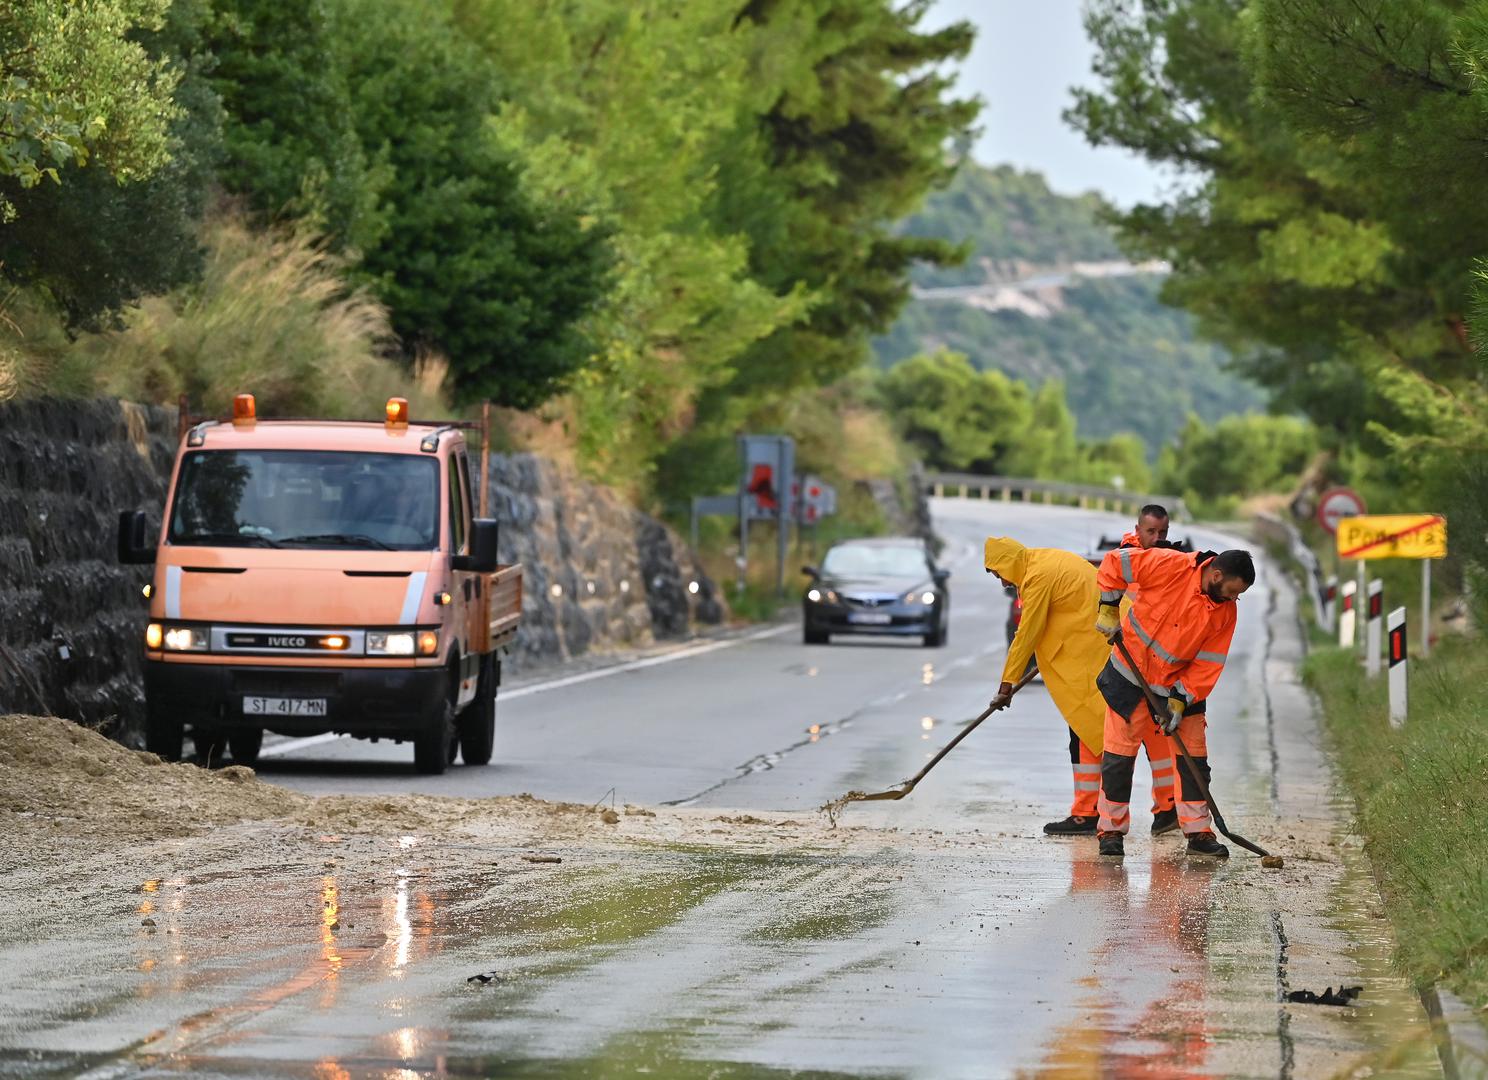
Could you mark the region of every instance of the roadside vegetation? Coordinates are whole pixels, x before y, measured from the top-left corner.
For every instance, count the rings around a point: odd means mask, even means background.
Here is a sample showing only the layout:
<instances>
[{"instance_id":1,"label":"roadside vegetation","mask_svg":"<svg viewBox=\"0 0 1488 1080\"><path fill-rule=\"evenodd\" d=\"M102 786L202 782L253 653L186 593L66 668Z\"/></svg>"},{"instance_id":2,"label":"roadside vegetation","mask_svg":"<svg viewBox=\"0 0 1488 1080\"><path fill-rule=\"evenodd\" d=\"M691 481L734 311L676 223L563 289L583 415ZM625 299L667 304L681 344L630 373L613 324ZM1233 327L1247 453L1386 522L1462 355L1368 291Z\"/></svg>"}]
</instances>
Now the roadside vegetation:
<instances>
[{"instance_id":1,"label":"roadside vegetation","mask_svg":"<svg viewBox=\"0 0 1488 1080\"><path fill-rule=\"evenodd\" d=\"M1435 580L1472 632L1447 636L1429 661L1414 661L1411 720L1400 733L1388 729L1383 685L1368 685L1352 656L1325 649L1308 662L1308 678L1321 695L1339 758L1399 933L1401 960L1421 985L1439 978L1481 1003L1488 988L1488 855L1475 839L1488 808L1481 686L1488 671L1481 635L1488 555L1488 225L1480 158L1459 152L1488 133L1488 0L1187 0L1135 5L1119 0L1096 0L1087 7L1086 26L1097 47L1095 87L1079 92L1067 118L1093 143L1132 151L1184 178L1166 198L1111 214L1128 257L1164 259L1174 267L1161 295L1198 318L1203 334L1229 347L1244 372L1273 395L1272 408L1308 419L1323 454L1304 470L1303 500L1340 481L1359 489L1373 513L1438 511L1448 518L1451 553ZM1386 607L1417 596L1419 566L1371 563L1368 570L1387 579Z\"/></svg>"},{"instance_id":2,"label":"roadside vegetation","mask_svg":"<svg viewBox=\"0 0 1488 1080\"><path fill-rule=\"evenodd\" d=\"M1488 741L1488 700L1475 690L1488 680L1488 657L1476 635L1444 639L1429 659L1411 659L1410 717L1400 731L1389 727L1385 679L1368 680L1353 650L1326 648L1312 653L1304 667L1307 682L1320 694L1338 766L1358 808L1358 819L1396 934L1398 962L1420 989L1441 981L1470 1003L1488 1004L1488 846L1474 840L1488 816Z\"/></svg>"}]
</instances>

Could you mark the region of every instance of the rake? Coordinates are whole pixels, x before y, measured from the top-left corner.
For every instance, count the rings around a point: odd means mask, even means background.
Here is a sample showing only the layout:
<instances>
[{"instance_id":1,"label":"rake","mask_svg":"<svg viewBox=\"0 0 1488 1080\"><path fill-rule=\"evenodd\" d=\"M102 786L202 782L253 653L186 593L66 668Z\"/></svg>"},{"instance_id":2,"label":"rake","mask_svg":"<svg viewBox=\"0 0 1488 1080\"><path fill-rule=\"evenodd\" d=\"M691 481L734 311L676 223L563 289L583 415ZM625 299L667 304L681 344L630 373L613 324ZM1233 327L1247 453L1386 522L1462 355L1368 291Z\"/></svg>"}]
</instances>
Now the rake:
<instances>
[{"instance_id":1,"label":"rake","mask_svg":"<svg viewBox=\"0 0 1488 1080\"><path fill-rule=\"evenodd\" d=\"M1262 857L1266 867L1281 867L1282 859L1242 836L1229 830L1222 815L1211 794L1208 786L1176 730L1170 736L1190 776L1195 782L1204 798L1218 832L1236 844ZM1113 641L1130 669L1138 678L1154 722L1166 711L1156 695L1142 677L1141 671L1119 632Z\"/></svg>"}]
</instances>

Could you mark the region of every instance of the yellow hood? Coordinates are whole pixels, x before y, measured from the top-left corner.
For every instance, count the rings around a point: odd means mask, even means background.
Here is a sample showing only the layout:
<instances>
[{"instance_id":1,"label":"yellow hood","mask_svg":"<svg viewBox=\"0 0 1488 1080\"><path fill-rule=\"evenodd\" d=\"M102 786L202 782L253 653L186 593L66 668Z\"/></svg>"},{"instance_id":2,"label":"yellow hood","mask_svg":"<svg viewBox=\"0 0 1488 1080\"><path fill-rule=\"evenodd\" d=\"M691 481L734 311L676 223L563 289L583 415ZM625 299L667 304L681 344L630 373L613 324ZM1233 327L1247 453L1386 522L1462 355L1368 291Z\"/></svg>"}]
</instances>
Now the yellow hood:
<instances>
[{"instance_id":1,"label":"yellow hood","mask_svg":"<svg viewBox=\"0 0 1488 1080\"><path fill-rule=\"evenodd\" d=\"M987 570L994 572L1006 582L1016 585L1021 585L1026 574L1029 548L1014 539L1005 537L988 537L985 543L984 554L984 564Z\"/></svg>"}]
</instances>

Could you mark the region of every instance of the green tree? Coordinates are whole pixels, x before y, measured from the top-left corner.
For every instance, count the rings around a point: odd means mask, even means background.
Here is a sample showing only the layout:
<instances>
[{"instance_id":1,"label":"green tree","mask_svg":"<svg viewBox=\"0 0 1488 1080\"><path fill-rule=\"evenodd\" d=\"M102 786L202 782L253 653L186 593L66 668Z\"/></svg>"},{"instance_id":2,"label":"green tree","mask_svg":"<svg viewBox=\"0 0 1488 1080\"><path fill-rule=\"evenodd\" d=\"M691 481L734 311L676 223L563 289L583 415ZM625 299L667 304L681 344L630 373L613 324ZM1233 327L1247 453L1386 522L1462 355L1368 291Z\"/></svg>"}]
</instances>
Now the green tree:
<instances>
[{"instance_id":1,"label":"green tree","mask_svg":"<svg viewBox=\"0 0 1488 1080\"><path fill-rule=\"evenodd\" d=\"M878 383L882 400L904 439L916 450L928 469L997 473L1025 435L1033 413L1026 387L997 372L978 372L963 355L944 351L912 358L883 375Z\"/></svg>"},{"instance_id":2,"label":"green tree","mask_svg":"<svg viewBox=\"0 0 1488 1080\"><path fill-rule=\"evenodd\" d=\"M978 101L951 98L948 62L966 56L975 34L968 23L956 23L933 32L919 29L930 0L896 4L880 0L746 0L738 12L739 25L752 28L751 78L760 91L756 114L744 117L746 138L734 145L753 161L732 161L724 171L715 210L725 220L743 222L749 233L753 274L778 294L805 287L814 299L808 317L776 332L753 348L715 395L773 393L828 382L864 362L869 336L886 332L908 296L908 270L917 261L958 262L966 252L946 241L893 234L891 225L916 209L927 193L949 182L957 163L948 153L952 143L965 138L980 108Z\"/></svg>"},{"instance_id":3,"label":"green tree","mask_svg":"<svg viewBox=\"0 0 1488 1080\"><path fill-rule=\"evenodd\" d=\"M12 179L28 189L47 179L61 183L64 167L95 164L121 182L148 177L169 160L168 127L176 112L171 96L177 79L166 60L152 57L129 36L135 29L158 29L170 0L97 0L91 3L59 3L55 0L10 0L0 8L0 177ZM15 206L0 192L0 222L14 218Z\"/></svg>"},{"instance_id":4,"label":"green tree","mask_svg":"<svg viewBox=\"0 0 1488 1080\"><path fill-rule=\"evenodd\" d=\"M1184 493L1195 492L1207 498L1231 496L1242 497L1286 489L1297 478L1319 448L1318 432L1301 418L1253 415L1227 417L1212 425L1191 417L1175 446L1164 453L1160 465L1159 483L1164 489Z\"/></svg>"},{"instance_id":5,"label":"green tree","mask_svg":"<svg viewBox=\"0 0 1488 1080\"><path fill-rule=\"evenodd\" d=\"M147 178L122 184L102 168L73 169L66 183L24 187L16 178L0 182L0 198L8 198L18 211L17 218L0 231L0 265L8 282L38 287L62 311L70 329L93 328L115 318L127 305L197 279L203 266L198 234L221 151L221 106L204 73L209 63L200 32L209 14L208 0L175 0L160 30L134 33L152 63L164 62L180 78L175 91L176 112L169 129L169 160Z\"/></svg>"},{"instance_id":6,"label":"green tree","mask_svg":"<svg viewBox=\"0 0 1488 1080\"><path fill-rule=\"evenodd\" d=\"M631 0L597 0L579 5L537 5L518 0L461 0L456 17L504 75L507 95L495 126L503 145L524 162L523 184L535 197L553 206L572 206L593 215L611 235L617 262L611 291L585 322L595 353L570 384L580 447L589 466L612 481L641 482L664 446L688 432L698 392L725 379L747 347L804 312L806 301L799 290L777 293L751 276L748 239L739 224L710 215L708 209L725 172L722 153L737 141L740 112L756 92L747 63L750 35L736 24L733 2L706 0L687 5Z\"/></svg>"},{"instance_id":7,"label":"green tree","mask_svg":"<svg viewBox=\"0 0 1488 1080\"><path fill-rule=\"evenodd\" d=\"M226 157L220 179L229 190L244 194L258 211L272 219L299 218L326 234L334 245L355 251L375 246L387 227L386 213L378 203L388 176L370 160L358 133L343 41L359 32L354 23L339 27L333 0L212 0L214 14L209 27L209 44L217 59L211 80L226 109Z\"/></svg>"},{"instance_id":8,"label":"green tree","mask_svg":"<svg viewBox=\"0 0 1488 1080\"><path fill-rule=\"evenodd\" d=\"M451 389L461 401L489 397L505 405L528 409L552 395L587 361L591 348L578 328L604 294L611 257L605 229L585 222L578 208L543 203L524 190L518 161L499 143L492 119L500 104L500 70L455 27L443 6L390 4L375 0L342 0L336 20L356 131L364 151L389 177L383 192L387 226L379 240L363 252L361 272L392 311L393 325L408 350L432 346L450 357Z\"/></svg>"}]
</instances>

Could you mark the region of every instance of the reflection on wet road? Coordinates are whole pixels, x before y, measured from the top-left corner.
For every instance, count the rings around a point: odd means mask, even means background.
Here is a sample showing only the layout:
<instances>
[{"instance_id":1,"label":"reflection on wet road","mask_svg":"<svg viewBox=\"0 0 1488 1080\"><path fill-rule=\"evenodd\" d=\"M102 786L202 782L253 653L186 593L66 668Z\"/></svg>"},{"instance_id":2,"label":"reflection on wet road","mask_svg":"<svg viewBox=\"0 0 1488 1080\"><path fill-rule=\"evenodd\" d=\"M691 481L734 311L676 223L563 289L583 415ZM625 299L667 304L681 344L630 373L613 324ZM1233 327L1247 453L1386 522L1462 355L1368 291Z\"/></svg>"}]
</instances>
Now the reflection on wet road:
<instances>
[{"instance_id":1,"label":"reflection on wet road","mask_svg":"<svg viewBox=\"0 0 1488 1080\"><path fill-rule=\"evenodd\" d=\"M1091 1076L1317 1076L1388 1062L1394 1076L1436 1074L1418 1005L1387 969L1384 925L1358 896L1373 896L1318 761L1316 731L1289 700L1265 616L1286 633L1288 599L1263 579L1247 606L1212 718L1216 787L1229 817L1266 844L1306 829L1313 851L1290 845L1285 872L1265 874L1249 858L1218 865L1184 860L1177 837L1149 838L1138 813L1125 862L1101 861L1089 840L1048 840L1039 827L1068 811L1069 773L1064 731L1038 683L953 753L903 802L853 805L834 831L814 809L849 788L880 789L910 775L983 706L1000 678L1006 600L979 568L980 538L994 532L1077 549L1120 523L1101 515L1050 508L942 502L936 508L954 573L951 646L933 651L890 641L803 648L790 635L756 639L692 659L522 697L502 707L498 765L424 779L386 765L407 748L335 743L312 748L270 778L317 793L515 794L588 804L615 788L615 823L575 806L552 835L392 827L369 810L364 828L333 832L247 824L198 840L138 845L79 873L103 883L80 904L62 870L28 878L28 900L0 919L0 1071L7 1074L351 1077L700 1075ZM1329 1012L1281 1003L1285 988L1367 981L1360 1007Z\"/></svg>"}]
</instances>

